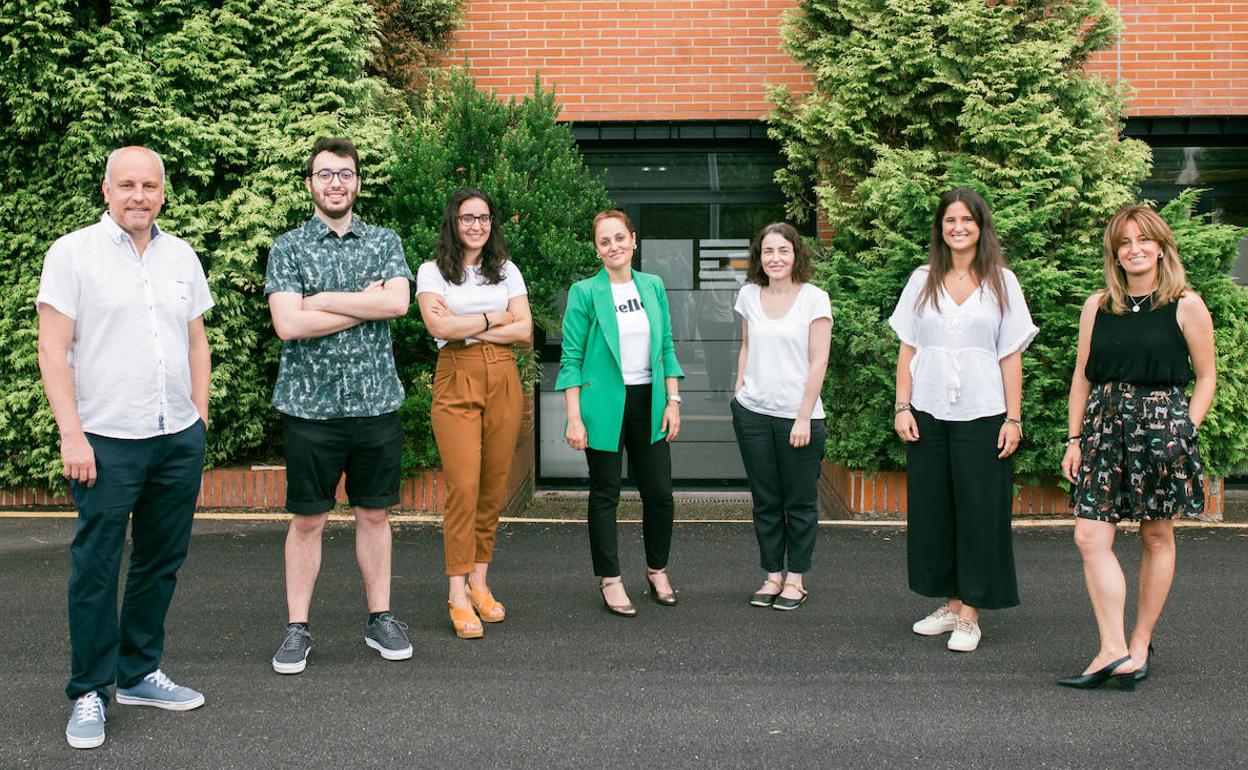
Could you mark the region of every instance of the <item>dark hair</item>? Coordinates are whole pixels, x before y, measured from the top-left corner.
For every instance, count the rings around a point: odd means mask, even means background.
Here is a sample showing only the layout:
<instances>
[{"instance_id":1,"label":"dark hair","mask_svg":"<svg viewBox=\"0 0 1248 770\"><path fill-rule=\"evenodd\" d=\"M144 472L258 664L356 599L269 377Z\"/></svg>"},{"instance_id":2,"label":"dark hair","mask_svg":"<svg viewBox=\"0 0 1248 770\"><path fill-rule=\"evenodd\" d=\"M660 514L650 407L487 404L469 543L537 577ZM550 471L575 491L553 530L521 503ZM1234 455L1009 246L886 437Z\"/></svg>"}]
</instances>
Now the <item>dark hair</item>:
<instances>
[{"instance_id":1,"label":"dark hair","mask_svg":"<svg viewBox=\"0 0 1248 770\"><path fill-rule=\"evenodd\" d=\"M769 278L762 266L761 255L762 241L768 234L775 233L780 235L794 247L794 262L792 270L792 280L796 283L807 283L814 274L814 265L811 259L809 248L794 226L784 222L778 222L765 225L752 240L750 246L746 280L761 286L769 286Z\"/></svg>"},{"instance_id":2,"label":"dark hair","mask_svg":"<svg viewBox=\"0 0 1248 770\"><path fill-rule=\"evenodd\" d=\"M338 156L351 158L355 166L356 173L360 173L359 158L356 147L350 140L340 137L322 137L315 141L305 165L305 177L311 177L313 172L313 164L316 157L323 152L329 152Z\"/></svg>"},{"instance_id":3,"label":"dark hair","mask_svg":"<svg viewBox=\"0 0 1248 770\"><path fill-rule=\"evenodd\" d=\"M494 204L484 192L476 188L464 187L453 192L444 208L442 222L435 249L435 258L439 271L445 280L456 285L462 284L466 277L462 245L458 234L457 219L460 207L466 201L479 198L487 205L492 221L489 235L482 249L479 265L480 276L489 284L498 284L504 280L503 265L511 258L504 239L499 230L500 221Z\"/></svg>"},{"instance_id":4,"label":"dark hair","mask_svg":"<svg viewBox=\"0 0 1248 770\"><path fill-rule=\"evenodd\" d=\"M954 202L961 202L966 206L981 231L970 269L982 285L986 283L996 296L1000 310L1004 312L1009 307L1003 272L1006 265L1001 249L988 203L980 194L966 187L948 191L941 196L932 221L929 248L929 276L916 301L916 310L920 309L928 302L939 312L938 293L945 277L952 267L952 254L943 237L943 221L947 210Z\"/></svg>"},{"instance_id":5,"label":"dark hair","mask_svg":"<svg viewBox=\"0 0 1248 770\"><path fill-rule=\"evenodd\" d=\"M593 217L591 228L591 240L596 241L596 231L599 224L606 219L618 219L622 221L627 230L631 233L635 231L630 219L626 213L617 209L608 209L600 212Z\"/></svg>"}]
</instances>

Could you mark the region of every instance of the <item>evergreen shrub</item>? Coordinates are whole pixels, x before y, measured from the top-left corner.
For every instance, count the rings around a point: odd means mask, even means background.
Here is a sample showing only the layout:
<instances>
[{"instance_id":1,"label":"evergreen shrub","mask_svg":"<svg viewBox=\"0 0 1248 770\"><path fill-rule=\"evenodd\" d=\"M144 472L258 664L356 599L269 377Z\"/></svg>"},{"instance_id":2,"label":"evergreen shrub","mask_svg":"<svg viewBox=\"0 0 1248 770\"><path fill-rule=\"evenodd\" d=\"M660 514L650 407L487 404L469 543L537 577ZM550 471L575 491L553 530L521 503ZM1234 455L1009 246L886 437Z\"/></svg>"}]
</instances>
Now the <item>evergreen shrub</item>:
<instances>
[{"instance_id":1,"label":"evergreen shrub","mask_svg":"<svg viewBox=\"0 0 1248 770\"><path fill-rule=\"evenodd\" d=\"M1101 285L1101 239L1105 219L1121 206L1133 202L1151 161L1148 146L1119 136L1125 92L1083 69L1092 54L1112 44L1119 25L1113 9L1102 0L800 0L783 30L787 50L812 73L813 90L798 95L776 88L769 133L781 143L787 166L776 174L796 219L814 202L835 235L819 252L819 280L831 294L836 321L824 394L829 426L827 458L856 469L904 468L904 449L892 430L897 339L886 322L911 271L925 262L932 213L941 192L961 185L978 190L990 203L1006 255L1023 288L1039 335L1024 355L1023 444L1016 455L1016 471L1025 478L1056 478L1066 432L1066 406L1082 300ZM1167 207L1192 282L1212 310L1218 337L1219 389L1201 439L1209 469L1219 473L1244 461L1248 374L1242 362L1247 321L1244 293L1225 277L1238 232L1190 217L1193 192Z\"/></svg>"},{"instance_id":2,"label":"evergreen shrub","mask_svg":"<svg viewBox=\"0 0 1248 770\"><path fill-rule=\"evenodd\" d=\"M143 143L164 156L169 180L160 226L190 242L203 262L217 306L205 317L213 358L208 463L216 464L269 452L277 416L269 403L279 344L271 328L262 288L266 255L273 238L311 214L302 178L303 162L315 136L348 134L360 145L364 166L376 165L403 110L403 100L380 79L363 76L374 47L375 22L372 8L361 0L189 0L174 3L143 0L84 3L59 0L6 3L0 17L0 247L0 339L5 341L0 379L0 488L61 484L57 430L43 396L37 364L35 298L44 252L56 237L97 220L104 209L100 188L106 154L118 146ZM367 195L361 205L365 219L378 209Z\"/></svg>"}]
</instances>

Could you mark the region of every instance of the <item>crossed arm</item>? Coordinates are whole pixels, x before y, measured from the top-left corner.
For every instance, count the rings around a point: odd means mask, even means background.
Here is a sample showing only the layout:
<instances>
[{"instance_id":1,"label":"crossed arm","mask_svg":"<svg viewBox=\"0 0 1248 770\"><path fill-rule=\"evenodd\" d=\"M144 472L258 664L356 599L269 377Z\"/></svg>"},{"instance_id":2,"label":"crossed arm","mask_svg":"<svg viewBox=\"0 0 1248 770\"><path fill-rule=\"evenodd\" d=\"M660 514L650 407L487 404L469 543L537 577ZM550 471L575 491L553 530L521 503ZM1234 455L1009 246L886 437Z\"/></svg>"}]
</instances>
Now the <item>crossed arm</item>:
<instances>
[{"instance_id":1,"label":"crossed arm","mask_svg":"<svg viewBox=\"0 0 1248 770\"><path fill-rule=\"evenodd\" d=\"M447 304L443 296L433 292L421 292L416 296L425 327L437 338L452 341L470 338L506 345L512 344L531 345L532 321L527 295L519 295L509 299L506 310L462 315L455 314Z\"/></svg>"},{"instance_id":2,"label":"crossed arm","mask_svg":"<svg viewBox=\"0 0 1248 770\"><path fill-rule=\"evenodd\" d=\"M407 313L410 296L409 281L402 276L375 281L358 292L322 292L305 298L294 292L275 292L269 295L269 306L276 332L283 341L323 337L352 327L364 321L381 320L401 317Z\"/></svg>"}]
</instances>

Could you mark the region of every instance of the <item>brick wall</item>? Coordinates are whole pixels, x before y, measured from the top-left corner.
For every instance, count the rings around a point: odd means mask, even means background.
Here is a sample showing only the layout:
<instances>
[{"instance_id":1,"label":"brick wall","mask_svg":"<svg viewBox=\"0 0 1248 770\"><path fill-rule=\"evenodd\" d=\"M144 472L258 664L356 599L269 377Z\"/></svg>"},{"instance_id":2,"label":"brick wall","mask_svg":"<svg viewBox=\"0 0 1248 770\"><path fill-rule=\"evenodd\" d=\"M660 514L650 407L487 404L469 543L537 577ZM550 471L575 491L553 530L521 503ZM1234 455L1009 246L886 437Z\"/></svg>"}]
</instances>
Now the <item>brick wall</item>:
<instances>
[{"instance_id":1,"label":"brick wall","mask_svg":"<svg viewBox=\"0 0 1248 770\"><path fill-rule=\"evenodd\" d=\"M799 90L809 83L803 69L782 52L779 31L782 14L794 5L793 0L469 0L465 22L447 59L455 63L467 57L481 87L497 90L502 96L522 96L531 91L534 74L540 72L544 82L557 88L565 121L757 119L769 110L766 84L783 84ZM1097 57L1092 70L1111 78L1120 75L1138 89L1129 111L1133 115L1248 115L1248 0L1113 0L1127 24L1120 44Z\"/></svg>"},{"instance_id":2,"label":"brick wall","mask_svg":"<svg viewBox=\"0 0 1248 770\"><path fill-rule=\"evenodd\" d=\"M481 87L494 89L504 96L531 93L534 73L539 71L545 84L556 86L565 120L643 120L756 119L767 111L766 83L801 87L806 81L803 69L782 52L779 35L780 17L793 0L626 0L543 1L472 0L448 61L462 61L466 53Z\"/></svg>"},{"instance_id":3,"label":"brick wall","mask_svg":"<svg viewBox=\"0 0 1248 770\"><path fill-rule=\"evenodd\" d=\"M1091 69L1111 79L1120 76L1136 89L1129 112L1138 116L1193 115L1248 115L1248 0L1110 0L1118 8L1125 27L1116 47L1097 56Z\"/></svg>"}]
</instances>

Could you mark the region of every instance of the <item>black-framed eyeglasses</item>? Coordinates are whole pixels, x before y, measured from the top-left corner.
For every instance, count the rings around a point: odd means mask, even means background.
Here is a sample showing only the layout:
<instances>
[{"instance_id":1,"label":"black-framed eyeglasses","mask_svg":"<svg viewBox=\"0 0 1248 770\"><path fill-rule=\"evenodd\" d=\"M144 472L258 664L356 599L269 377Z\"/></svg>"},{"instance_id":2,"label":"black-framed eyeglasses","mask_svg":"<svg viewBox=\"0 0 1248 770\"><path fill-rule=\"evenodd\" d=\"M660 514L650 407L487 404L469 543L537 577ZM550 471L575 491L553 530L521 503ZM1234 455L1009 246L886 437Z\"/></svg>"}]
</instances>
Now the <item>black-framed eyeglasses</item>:
<instances>
[{"instance_id":1,"label":"black-framed eyeglasses","mask_svg":"<svg viewBox=\"0 0 1248 770\"><path fill-rule=\"evenodd\" d=\"M470 227L474 222L483 227L491 226L496 221L494 216L490 214L474 215L468 214L461 214L456 217L457 221L465 227Z\"/></svg>"},{"instance_id":2,"label":"black-framed eyeglasses","mask_svg":"<svg viewBox=\"0 0 1248 770\"><path fill-rule=\"evenodd\" d=\"M357 172L349 168L345 168L337 170L322 169L311 175L322 184L330 184L335 177L343 184L350 184L359 176Z\"/></svg>"}]
</instances>

